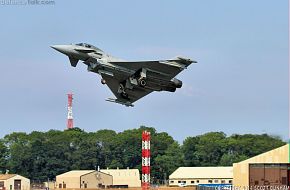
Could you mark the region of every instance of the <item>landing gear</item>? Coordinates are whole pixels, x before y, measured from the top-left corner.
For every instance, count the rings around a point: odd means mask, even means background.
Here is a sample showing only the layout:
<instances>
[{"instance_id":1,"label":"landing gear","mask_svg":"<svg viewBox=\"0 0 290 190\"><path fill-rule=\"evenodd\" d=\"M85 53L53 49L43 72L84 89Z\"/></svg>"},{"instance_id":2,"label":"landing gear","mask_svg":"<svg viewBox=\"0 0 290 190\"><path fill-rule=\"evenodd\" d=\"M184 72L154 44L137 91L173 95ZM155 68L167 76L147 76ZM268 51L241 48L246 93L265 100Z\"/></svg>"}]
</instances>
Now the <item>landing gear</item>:
<instances>
[{"instance_id":1,"label":"landing gear","mask_svg":"<svg viewBox=\"0 0 290 190\"><path fill-rule=\"evenodd\" d=\"M140 78L138 80L139 84L141 87L145 87L147 84L146 78L147 76L147 69L142 68L141 72L140 73Z\"/></svg>"},{"instance_id":2,"label":"landing gear","mask_svg":"<svg viewBox=\"0 0 290 190\"><path fill-rule=\"evenodd\" d=\"M118 92L121 96L122 97L126 99L128 99L128 94L126 92L123 84L120 84L118 91Z\"/></svg>"},{"instance_id":3,"label":"landing gear","mask_svg":"<svg viewBox=\"0 0 290 190\"><path fill-rule=\"evenodd\" d=\"M126 92L122 92L121 95L123 98L128 99L128 94Z\"/></svg>"},{"instance_id":4,"label":"landing gear","mask_svg":"<svg viewBox=\"0 0 290 190\"><path fill-rule=\"evenodd\" d=\"M145 78L140 78L139 81L140 86L145 87L147 83Z\"/></svg>"}]
</instances>

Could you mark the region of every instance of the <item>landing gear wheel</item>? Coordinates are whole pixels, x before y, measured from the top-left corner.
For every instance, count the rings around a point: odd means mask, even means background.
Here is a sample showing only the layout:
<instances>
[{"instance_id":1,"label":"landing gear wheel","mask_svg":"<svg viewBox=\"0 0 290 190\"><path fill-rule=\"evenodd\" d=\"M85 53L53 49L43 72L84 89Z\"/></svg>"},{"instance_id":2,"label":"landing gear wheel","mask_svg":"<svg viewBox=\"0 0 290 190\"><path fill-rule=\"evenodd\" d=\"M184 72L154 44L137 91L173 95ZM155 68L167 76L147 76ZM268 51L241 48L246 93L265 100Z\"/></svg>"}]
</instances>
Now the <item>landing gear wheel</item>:
<instances>
[{"instance_id":1,"label":"landing gear wheel","mask_svg":"<svg viewBox=\"0 0 290 190\"><path fill-rule=\"evenodd\" d=\"M122 92L121 95L122 97L128 99L128 94L126 92Z\"/></svg>"},{"instance_id":2,"label":"landing gear wheel","mask_svg":"<svg viewBox=\"0 0 290 190\"><path fill-rule=\"evenodd\" d=\"M129 99L129 98L128 94L127 94L123 84L121 83L120 82L118 90L118 94L123 98L125 99Z\"/></svg>"}]
</instances>

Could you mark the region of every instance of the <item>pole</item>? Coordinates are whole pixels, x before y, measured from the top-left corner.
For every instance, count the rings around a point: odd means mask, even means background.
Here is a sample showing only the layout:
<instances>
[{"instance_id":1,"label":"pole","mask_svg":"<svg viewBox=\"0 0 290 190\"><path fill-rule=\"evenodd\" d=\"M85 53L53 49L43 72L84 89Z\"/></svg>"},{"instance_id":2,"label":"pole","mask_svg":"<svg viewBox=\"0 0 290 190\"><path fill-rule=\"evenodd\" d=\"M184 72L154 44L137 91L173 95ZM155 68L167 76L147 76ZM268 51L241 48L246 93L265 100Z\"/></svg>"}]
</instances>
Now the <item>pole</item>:
<instances>
[{"instance_id":1,"label":"pole","mask_svg":"<svg viewBox=\"0 0 290 190\"><path fill-rule=\"evenodd\" d=\"M74 94L70 93L66 95L68 95L68 108L67 123L67 129L72 129L73 127L73 118L72 105L73 95Z\"/></svg>"},{"instance_id":2,"label":"pole","mask_svg":"<svg viewBox=\"0 0 290 190\"><path fill-rule=\"evenodd\" d=\"M150 188L150 132L144 131L142 133L142 190L149 190Z\"/></svg>"}]
</instances>

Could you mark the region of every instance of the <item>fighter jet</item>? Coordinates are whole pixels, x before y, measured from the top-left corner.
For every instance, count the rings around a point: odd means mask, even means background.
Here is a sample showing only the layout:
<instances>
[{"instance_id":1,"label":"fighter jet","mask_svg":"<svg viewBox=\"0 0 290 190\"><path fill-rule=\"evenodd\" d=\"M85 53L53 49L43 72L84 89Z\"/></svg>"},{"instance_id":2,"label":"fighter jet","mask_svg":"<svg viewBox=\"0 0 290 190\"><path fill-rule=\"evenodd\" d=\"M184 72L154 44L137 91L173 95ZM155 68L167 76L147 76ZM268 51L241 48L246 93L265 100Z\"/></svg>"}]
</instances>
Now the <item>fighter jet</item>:
<instances>
[{"instance_id":1,"label":"fighter jet","mask_svg":"<svg viewBox=\"0 0 290 190\"><path fill-rule=\"evenodd\" d=\"M116 98L108 98L106 101L117 103L127 106L133 106L133 103L150 93L154 91L164 91L175 92L177 88L182 88L182 81L175 78L174 77L183 70L187 68L192 63L197 63L196 61L179 56L172 59L165 60L145 61L127 61L111 56L95 46L85 43L77 43L79 44L63 45L53 45L52 48L68 56L71 66L75 67L80 59L87 66L88 71L100 74L102 78L101 83L107 85L114 94Z\"/></svg>"}]
</instances>

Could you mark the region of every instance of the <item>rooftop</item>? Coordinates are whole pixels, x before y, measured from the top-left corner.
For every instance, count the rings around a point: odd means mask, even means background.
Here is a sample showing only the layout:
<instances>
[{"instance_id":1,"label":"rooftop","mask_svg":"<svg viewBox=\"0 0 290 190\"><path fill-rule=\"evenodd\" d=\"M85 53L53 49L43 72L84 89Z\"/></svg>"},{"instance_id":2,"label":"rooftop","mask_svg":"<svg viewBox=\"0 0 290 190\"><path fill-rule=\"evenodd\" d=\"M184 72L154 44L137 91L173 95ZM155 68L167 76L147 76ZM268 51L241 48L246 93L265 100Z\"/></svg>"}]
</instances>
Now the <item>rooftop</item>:
<instances>
[{"instance_id":1,"label":"rooftop","mask_svg":"<svg viewBox=\"0 0 290 190\"><path fill-rule=\"evenodd\" d=\"M196 178L202 179L215 178L233 178L233 167L180 167L172 173L169 177L171 179L177 179L181 178L185 179Z\"/></svg>"},{"instance_id":2,"label":"rooftop","mask_svg":"<svg viewBox=\"0 0 290 190\"><path fill-rule=\"evenodd\" d=\"M59 175L56 177L79 177L86 174L94 172L96 170L73 170Z\"/></svg>"},{"instance_id":3,"label":"rooftop","mask_svg":"<svg viewBox=\"0 0 290 190\"><path fill-rule=\"evenodd\" d=\"M6 180L11 178L17 175L15 174L0 174L0 180Z\"/></svg>"},{"instance_id":4,"label":"rooftop","mask_svg":"<svg viewBox=\"0 0 290 190\"><path fill-rule=\"evenodd\" d=\"M140 177L139 170L137 169L132 169L126 168L128 169L105 169L99 170L102 172L113 176L114 178L114 180L119 179L129 178L126 180L132 180L141 178Z\"/></svg>"}]
</instances>

